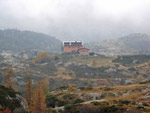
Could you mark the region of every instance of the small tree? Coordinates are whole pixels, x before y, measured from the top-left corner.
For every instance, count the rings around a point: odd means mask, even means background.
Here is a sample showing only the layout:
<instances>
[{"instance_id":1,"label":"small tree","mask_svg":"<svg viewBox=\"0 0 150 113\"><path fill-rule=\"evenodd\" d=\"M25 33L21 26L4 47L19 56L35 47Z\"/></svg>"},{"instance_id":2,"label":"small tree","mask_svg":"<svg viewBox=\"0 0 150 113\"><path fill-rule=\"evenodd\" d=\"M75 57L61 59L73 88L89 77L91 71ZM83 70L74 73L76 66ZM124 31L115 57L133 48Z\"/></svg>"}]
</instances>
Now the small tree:
<instances>
[{"instance_id":1,"label":"small tree","mask_svg":"<svg viewBox=\"0 0 150 113\"><path fill-rule=\"evenodd\" d=\"M33 57L32 62L32 64L35 64L35 59Z\"/></svg>"},{"instance_id":2,"label":"small tree","mask_svg":"<svg viewBox=\"0 0 150 113\"><path fill-rule=\"evenodd\" d=\"M30 75L27 80L27 82L24 92L24 96L27 101L29 106L29 110L31 111L32 110L32 106L33 102L32 103L33 93L33 88L31 80L31 79Z\"/></svg>"},{"instance_id":3,"label":"small tree","mask_svg":"<svg viewBox=\"0 0 150 113\"><path fill-rule=\"evenodd\" d=\"M43 51L39 53L36 60L39 62L43 62L44 60L48 58L48 52L44 51Z\"/></svg>"},{"instance_id":4,"label":"small tree","mask_svg":"<svg viewBox=\"0 0 150 113\"><path fill-rule=\"evenodd\" d=\"M71 92L73 89L72 84L70 82L68 85L68 90Z\"/></svg>"}]
</instances>

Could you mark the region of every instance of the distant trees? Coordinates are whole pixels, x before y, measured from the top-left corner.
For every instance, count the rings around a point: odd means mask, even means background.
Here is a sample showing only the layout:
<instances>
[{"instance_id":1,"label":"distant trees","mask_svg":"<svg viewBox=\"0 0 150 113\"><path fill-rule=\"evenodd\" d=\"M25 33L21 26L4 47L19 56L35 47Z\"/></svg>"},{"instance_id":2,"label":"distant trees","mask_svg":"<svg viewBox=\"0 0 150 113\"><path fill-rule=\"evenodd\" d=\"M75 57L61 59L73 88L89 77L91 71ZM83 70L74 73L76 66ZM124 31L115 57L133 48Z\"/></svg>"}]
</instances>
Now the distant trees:
<instances>
[{"instance_id":1,"label":"distant trees","mask_svg":"<svg viewBox=\"0 0 150 113\"><path fill-rule=\"evenodd\" d=\"M15 77L15 73L10 65L9 67L8 65L8 69L3 75L3 83L5 87L14 89L16 92L17 89L15 87L15 81L13 79L14 75Z\"/></svg>"}]
</instances>

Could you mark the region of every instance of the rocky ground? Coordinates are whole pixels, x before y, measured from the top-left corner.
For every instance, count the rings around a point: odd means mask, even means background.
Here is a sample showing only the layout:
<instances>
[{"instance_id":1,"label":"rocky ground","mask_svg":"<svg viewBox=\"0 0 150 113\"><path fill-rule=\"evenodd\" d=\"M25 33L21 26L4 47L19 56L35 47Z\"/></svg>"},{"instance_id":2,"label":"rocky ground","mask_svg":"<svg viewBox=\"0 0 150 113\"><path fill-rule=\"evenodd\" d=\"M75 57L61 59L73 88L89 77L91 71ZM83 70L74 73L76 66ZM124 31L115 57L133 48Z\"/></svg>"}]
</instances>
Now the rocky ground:
<instances>
[{"instance_id":1,"label":"rocky ground","mask_svg":"<svg viewBox=\"0 0 150 113\"><path fill-rule=\"evenodd\" d=\"M49 79L50 83L50 89L55 89L62 86L67 85L70 83L75 86L88 86L92 87L103 86L109 86L124 85L137 83L147 81L149 80L149 74L150 76L149 68L150 64L149 66L150 57L141 55L137 56L132 56L126 57L126 56L115 58L111 57L97 56L74 56L51 52L47 53L50 55L44 61L40 62L35 62L40 51L29 51L17 53L13 53L8 51L1 51L0 56L0 80L1 84L3 81L3 79L2 75L4 74L8 67L8 65L11 65L15 73L14 79L20 91L22 90L26 83L27 76L31 76L32 82L34 84L35 84L37 80L46 79L44 78ZM128 61L128 65L123 63ZM144 59L143 61L140 59Z\"/></svg>"}]
</instances>

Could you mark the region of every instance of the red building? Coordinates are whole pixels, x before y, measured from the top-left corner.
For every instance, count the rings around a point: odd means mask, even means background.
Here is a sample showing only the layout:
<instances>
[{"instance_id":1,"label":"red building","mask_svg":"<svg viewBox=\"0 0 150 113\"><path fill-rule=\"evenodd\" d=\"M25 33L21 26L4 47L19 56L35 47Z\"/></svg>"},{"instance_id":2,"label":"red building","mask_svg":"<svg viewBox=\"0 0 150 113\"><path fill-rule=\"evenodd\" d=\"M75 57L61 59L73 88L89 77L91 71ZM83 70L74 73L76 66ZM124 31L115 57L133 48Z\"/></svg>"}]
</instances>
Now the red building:
<instances>
[{"instance_id":1,"label":"red building","mask_svg":"<svg viewBox=\"0 0 150 113\"><path fill-rule=\"evenodd\" d=\"M80 48L79 50L78 48L78 53L81 54L85 55L90 53L90 49L84 48Z\"/></svg>"},{"instance_id":2,"label":"red building","mask_svg":"<svg viewBox=\"0 0 150 113\"><path fill-rule=\"evenodd\" d=\"M64 41L63 44L63 52L66 53L74 53L78 54L76 53L81 54L89 54L90 50L85 48L84 49L81 41Z\"/></svg>"}]
</instances>

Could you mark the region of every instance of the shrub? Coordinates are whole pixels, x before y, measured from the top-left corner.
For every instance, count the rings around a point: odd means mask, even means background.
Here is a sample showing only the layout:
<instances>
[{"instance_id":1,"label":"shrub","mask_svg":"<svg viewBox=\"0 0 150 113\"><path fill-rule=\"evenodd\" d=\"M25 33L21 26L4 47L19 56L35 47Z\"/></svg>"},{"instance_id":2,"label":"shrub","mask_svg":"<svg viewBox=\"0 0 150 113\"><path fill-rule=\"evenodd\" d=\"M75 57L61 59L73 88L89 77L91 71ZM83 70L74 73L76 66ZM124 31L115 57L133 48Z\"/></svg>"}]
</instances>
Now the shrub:
<instances>
[{"instance_id":1,"label":"shrub","mask_svg":"<svg viewBox=\"0 0 150 113\"><path fill-rule=\"evenodd\" d=\"M64 101L60 100L57 102L57 104L60 108L60 106L63 106L70 103L68 101Z\"/></svg>"},{"instance_id":2,"label":"shrub","mask_svg":"<svg viewBox=\"0 0 150 113\"><path fill-rule=\"evenodd\" d=\"M55 106L58 101L57 97L56 96L48 95L46 98L47 107L55 107Z\"/></svg>"},{"instance_id":3,"label":"shrub","mask_svg":"<svg viewBox=\"0 0 150 113\"><path fill-rule=\"evenodd\" d=\"M82 90L91 90L92 88L93 87L88 87L80 86L79 89Z\"/></svg>"},{"instance_id":4,"label":"shrub","mask_svg":"<svg viewBox=\"0 0 150 113\"><path fill-rule=\"evenodd\" d=\"M77 97L75 96L77 95L71 94L66 94L62 97L67 100L71 100Z\"/></svg>"},{"instance_id":5,"label":"shrub","mask_svg":"<svg viewBox=\"0 0 150 113\"><path fill-rule=\"evenodd\" d=\"M79 111L78 109L79 113L101 113L98 107L91 105L81 105L83 106L79 107ZM103 113L103 112L102 111L102 113Z\"/></svg>"},{"instance_id":6,"label":"shrub","mask_svg":"<svg viewBox=\"0 0 150 113\"><path fill-rule=\"evenodd\" d=\"M94 105L100 105L100 103L95 101L91 103Z\"/></svg>"},{"instance_id":7,"label":"shrub","mask_svg":"<svg viewBox=\"0 0 150 113\"><path fill-rule=\"evenodd\" d=\"M122 104L126 104L127 105L131 102L128 100L120 100L118 101Z\"/></svg>"},{"instance_id":8,"label":"shrub","mask_svg":"<svg viewBox=\"0 0 150 113\"><path fill-rule=\"evenodd\" d=\"M75 99L70 103L75 104L85 102L81 99L77 98L78 99Z\"/></svg>"},{"instance_id":9,"label":"shrub","mask_svg":"<svg viewBox=\"0 0 150 113\"><path fill-rule=\"evenodd\" d=\"M140 109L144 109L144 107L142 106L138 106L135 108Z\"/></svg>"},{"instance_id":10,"label":"shrub","mask_svg":"<svg viewBox=\"0 0 150 113\"><path fill-rule=\"evenodd\" d=\"M110 106L105 106L101 108L100 109L101 112L104 113L108 113L115 112L119 109L114 105Z\"/></svg>"},{"instance_id":11,"label":"shrub","mask_svg":"<svg viewBox=\"0 0 150 113\"><path fill-rule=\"evenodd\" d=\"M72 106L71 104L68 104L64 106L65 110L71 110Z\"/></svg>"}]
</instances>

